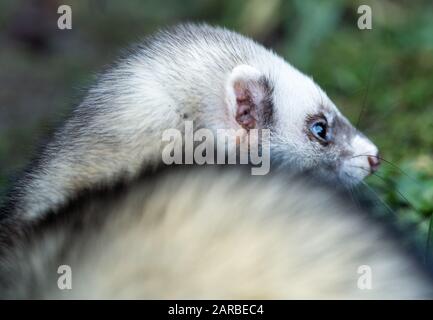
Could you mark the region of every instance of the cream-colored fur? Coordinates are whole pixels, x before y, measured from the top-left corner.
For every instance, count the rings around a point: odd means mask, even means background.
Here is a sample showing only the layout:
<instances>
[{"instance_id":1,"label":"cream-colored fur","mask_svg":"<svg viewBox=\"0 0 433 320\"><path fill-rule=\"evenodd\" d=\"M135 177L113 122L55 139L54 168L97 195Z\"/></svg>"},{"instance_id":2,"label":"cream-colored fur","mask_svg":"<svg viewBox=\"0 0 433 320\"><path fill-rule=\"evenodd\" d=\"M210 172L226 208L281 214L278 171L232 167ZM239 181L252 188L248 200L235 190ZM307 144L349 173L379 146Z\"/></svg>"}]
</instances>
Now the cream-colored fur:
<instances>
[{"instance_id":1,"label":"cream-colored fur","mask_svg":"<svg viewBox=\"0 0 433 320\"><path fill-rule=\"evenodd\" d=\"M385 231L380 224L370 221L366 215L341 200L337 194L292 177L290 184L283 176L253 177L241 170L218 171L207 168L193 171L168 172L146 180L124 192L110 193L92 198L82 206L69 212L70 218L55 224L29 239L29 244L20 244L6 260L9 264L3 263L2 280L13 280L9 286L0 287L0 295L9 298L118 298L245 299L281 299L320 298L330 299L431 298L433 288L430 280L413 260L403 252L396 240ZM72 290L61 290L57 288L58 265L69 265L72 269ZM364 264L372 268L372 289L360 290L357 285L359 277L358 268Z\"/></svg>"}]
</instances>

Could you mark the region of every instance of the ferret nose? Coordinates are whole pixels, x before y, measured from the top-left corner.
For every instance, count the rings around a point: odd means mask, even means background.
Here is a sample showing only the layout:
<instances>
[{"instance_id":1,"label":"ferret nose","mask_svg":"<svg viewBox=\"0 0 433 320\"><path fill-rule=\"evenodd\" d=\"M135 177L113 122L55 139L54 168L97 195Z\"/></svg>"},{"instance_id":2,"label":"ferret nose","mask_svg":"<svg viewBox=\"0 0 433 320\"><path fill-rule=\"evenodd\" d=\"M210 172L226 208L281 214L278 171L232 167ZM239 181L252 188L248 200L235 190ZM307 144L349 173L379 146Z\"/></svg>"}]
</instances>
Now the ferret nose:
<instances>
[{"instance_id":1,"label":"ferret nose","mask_svg":"<svg viewBox=\"0 0 433 320\"><path fill-rule=\"evenodd\" d=\"M368 156L368 160L370 167L371 173L375 173L379 168L381 163L380 158L378 153L376 156Z\"/></svg>"}]
</instances>

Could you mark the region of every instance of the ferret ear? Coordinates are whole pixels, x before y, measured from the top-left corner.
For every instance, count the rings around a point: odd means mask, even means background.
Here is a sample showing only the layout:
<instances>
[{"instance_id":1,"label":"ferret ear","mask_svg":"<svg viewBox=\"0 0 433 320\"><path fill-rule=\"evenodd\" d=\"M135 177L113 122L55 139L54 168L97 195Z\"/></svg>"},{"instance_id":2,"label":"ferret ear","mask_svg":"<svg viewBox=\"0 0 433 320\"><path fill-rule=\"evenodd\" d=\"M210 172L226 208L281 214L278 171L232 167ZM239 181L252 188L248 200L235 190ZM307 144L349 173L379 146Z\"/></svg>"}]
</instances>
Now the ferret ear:
<instances>
[{"instance_id":1,"label":"ferret ear","mask_svg":"<svg viewBox=\"0 0 433 320\"><path fill-rule=\"evenodd\" d=\"M269 86L264 75L255 68L247 65L239 65L233 69L228 79L226 86L226 97L230 115L235 122L246 130L266 126L270 116L271 111L271 103Z\"/></svg>"}]
</instances>

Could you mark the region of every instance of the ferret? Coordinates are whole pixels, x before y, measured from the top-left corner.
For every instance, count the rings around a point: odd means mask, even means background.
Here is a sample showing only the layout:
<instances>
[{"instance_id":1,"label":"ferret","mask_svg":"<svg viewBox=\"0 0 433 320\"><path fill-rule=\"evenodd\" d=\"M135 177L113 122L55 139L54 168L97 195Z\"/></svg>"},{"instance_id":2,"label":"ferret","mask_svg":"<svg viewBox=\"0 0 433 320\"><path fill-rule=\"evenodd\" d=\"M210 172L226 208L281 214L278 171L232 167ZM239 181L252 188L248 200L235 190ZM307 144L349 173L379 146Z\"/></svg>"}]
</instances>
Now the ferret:
<instances>
[{"instance_id":1,"label":"ferret","mask_svg":"<svg viewBox=\"0 0 433 320\"><path fill-rule=\"evenodd\" d=\"M287 167L292 172L310 172L342 185L354 185L379 166L378 148L367 138L354 128L312 78L303 74L275 53L252 40L227 29L205 25L185 24L157 32L133 48L124 58L120 58L109 70L101 74L84 99L73 111L70 117L54 135L10 193L2 218L32 221L43 218L50 212L55 212L84 190L110 185L120 179L132 180L145 168L158 166L161 162L162 136L164 130L172 128L183 130L185 120L193 121L196 128L244 130L246 136L252 129L268 129L270 133L269 143L273 167Z\"/></svg>"},{"instance_id":2,"label":"ferret","mask_svg":"<svg viewBox=\"0 0 433 320\"><path fill-rule=\"evenodd\" d=\"M0 298L9 299L359 299L431 299L433 295L432 275L401 244L401 239L383 225L347 202L338 193L311 180L276 171L266 176L251 176L249 172L239 168L217 167L181 168L172 166L147 175L137 181L105 190L91 191L46 220L40 221L0 255Z\"/></svg>"}]
</instances>

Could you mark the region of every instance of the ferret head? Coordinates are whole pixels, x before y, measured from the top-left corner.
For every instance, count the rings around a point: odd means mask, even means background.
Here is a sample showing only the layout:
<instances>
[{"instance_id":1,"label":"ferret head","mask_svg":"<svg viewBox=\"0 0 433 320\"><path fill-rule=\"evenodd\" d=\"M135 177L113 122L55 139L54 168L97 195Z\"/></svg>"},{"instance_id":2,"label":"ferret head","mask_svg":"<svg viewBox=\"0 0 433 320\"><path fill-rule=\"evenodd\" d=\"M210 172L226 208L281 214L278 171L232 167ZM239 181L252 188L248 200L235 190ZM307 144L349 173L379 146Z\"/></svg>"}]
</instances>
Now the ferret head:
<instances>
[{"instance_id":1,"label":"ferret head","mask_svg":"<svg viewBox=\"0 0 433 320\"><path fill-rule=\"evenodd\" d=\"M271 67L262 66L240 65L232 70L225 87L228 112L233 124L248 130L255 128L266 128L271 130L271 161L296 169L294 170L311 172L328 180L341 182L345 185L353 185L362 181L365 177L378 169L379 164L378 149L372 142L356 129L351 124L340 112L334 104L314 81L283 61Z\"/></svg>"}]
</instances>

